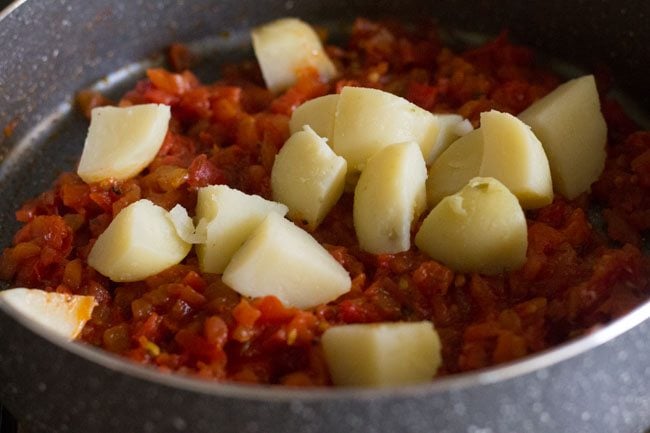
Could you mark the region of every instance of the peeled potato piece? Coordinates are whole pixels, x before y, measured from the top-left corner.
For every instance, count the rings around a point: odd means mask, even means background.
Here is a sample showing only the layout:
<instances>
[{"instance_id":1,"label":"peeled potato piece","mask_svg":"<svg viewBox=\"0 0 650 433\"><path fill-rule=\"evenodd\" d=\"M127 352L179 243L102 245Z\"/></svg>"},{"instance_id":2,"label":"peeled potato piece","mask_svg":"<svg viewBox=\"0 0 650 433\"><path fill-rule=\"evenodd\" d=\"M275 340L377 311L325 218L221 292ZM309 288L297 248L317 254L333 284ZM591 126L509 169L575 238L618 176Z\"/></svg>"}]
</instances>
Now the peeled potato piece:
<instances>
[{"instance_id":1,"label":"peeled potato piece","mask_svg":"<svg viewBox=\"0 0 650 433\"><path fill-rule=\"evenodd\" d=\"M247 241L235 254L225 270L222 278L225 283L241 294L252 297L275 296L287 305L302 308L310 308L333 300L351 289L351 279L346 270L310 235L276 213L270 213L267 217L253 232Z\"/></svg>"},{"instance_id":2,"label":"peeled potato piece","mask_svg":"<svg viewBox=\"0 0 650 433\"><path fill-rule=\"evenodd\" d=\"M107 277L116 282L128 282L139 281L156 274L173 265L180 263L190 251L191 244L182 240L177 233L169 214L165 209L145 199L141 199L121 210L106 229L97 239L88 257L88 264Z\"/></svg>"},{"instance_id":3,"label":"peeled potato piece","mask_svg":"<svg viewBox=\"0 0 650 433\"><path fill-rule=\"evenodd\" d=\"M331 146L333 134L335 113L339 98L339 94L331 94L309 100L297 107L292 114L289 124L291 134L302 131L304 126L307 125L312 128L315 133L324 138L327 139L327 143Z\"/></svg>"},{"instance_id":4,"label":"peeled potato piece","mask_svg":"<svg viewBox=\"0 0 650 433\"><path fill-rule=\"evenodd\" d=\"M415 238L415 243L419 249L458 272L478 272L490 275L519 268L525 262L527 246L527 226L523 211L516 197L500 182L491 178L474 178L459 192L443 199L429 214L423 222Z\"/></svg>"},{"instance_id":5,"label":"peeled potato piece","mask_svg":"<svg viewBox=\"0 0 650 433\"><path fill-rule=\"evenodd\" d=\"M368 88L344 87L340 95L335 116L332 148L339 155L344 157L348 162L348 170L362 171L369 158L383 148L391 144L409 141L415 141L420 147L422 154L427 158L435 152L439 131L439 121L434 115L402 98L380 90Z\"/></svg>"},{"instance_id":6,"label":"peeled potato piece","mask_svg":"<svg viewBox=\"0 0 650 433\"><path fill-rule=\"evenodd\" d=\"M338 156L328 147L326 142L313 131L309 126L305 126L303 131L296 132L287 141L276 156L271 175L271 183L274 200L285 204L289 209L288 215L292 220L305 222L308 229L314 231L343 193L347 164L344 158Z\"/></svg>"},{"instance_id":7,"label":"peeled potato piece","mask_svg":"<svg viewBox=\"0 0 650 433\"><path fill-rule=\"evenodd\" d=\"M428 206L432 208L444 198L461 190L470 180L478 175L483 157L483 137L481 129L476 129L453 142L431 165L426 183L427 199Z\"/></svg>"},{"instance_id":8,"label":"peeled potato piece","mask_svg":"<svg viewBox=\"0 0 650 433\"><path fill-rule=\"evenodd\" d=\"M33 289L15 288L6 290L0 292L0 301L6 303L26 317L61 336L71 340L77 337L90 317L94 308L97 304L93 296L72 295Z\"/></svg>"},{"instance_id":9,"label":"peeled potato piece","mask_svg":"<svg viewBox=\"0 0 650 433\"><path fill-rule=\"evenodd\" d=\"M135 176L153 160L161 147L167 132L171 114L169 106L160 104L146 104L127 107L99 107L92 110L91 121L77 173L86 183L97 182L108 178L125 179Z\"/></svg>"},{"instance_id":10,"label":"peeled potato piece","mask_svg":"<svg viewBox=\"0 0 650 433\"><path fill-rule=\"evenodd\" d=\"M441 363L441 346L439 338L431 322L413 322L366 324L356 324L337 326L328 329L322 336L322 343L325 356L334 384L341 386L371 386L375 387L407 385L425 382L433 378Z\"/></svg>"},{"instance_id":11,"label":"peeled potato piece","mask_svg":"<svg viewBox=\"0 0 650 433\"><path fill-rule=\"evenodd\" d=\"M297 18L283 18L255 28L251 34L254 51L261 69L264 80L269 90L275 93L285 90L290 87L296 82L298 70L306 68L315 68L325 82L337 75L336 68L325 52L318 36L311 26Z\"/></svg>"},{"instance_id":12,"label":"peeled potato piece","mask_svg":"<svg viewBox=\"0 0 650 433\"><path fill-rule=\"evenodd\" d=\"M479 175L483 177L493 177L505 185L518 199L523 209L538 208L550 204L553 200L553 189L548 160L540 142L527 125L517 118L509 114L493 110L489 112L481 113L481 128L483 136L483 155Z\"/></svg>"},{"instance_id":13,"label":"peeled potato piece","mask_svg":"<svg viewBox=\"0 0 650 433\"><path fill-rule=\"evenodd\" d=\"M206 242L196 245L196 252L200 267L203 272L222 273L237 250L245 241L252 231L271 213L277 213L284 217L288 210L285 205L266 200L256 195L249 195L224 185L214 185L201 188L198 192L196 214L197 221L205 220Z\"/></svg>"},{"instance_id":14,"label":"peeled potato piece","mask_svg":"<svg viewBox=\"0 0 650 433\"><path fill-rule=\"evenodd\" d=\"M463 136L471 132L473 128L470 122L459 115L453 114L435 114L439 125L439 130L436 142L432 147L430 153L424 157L427 165L429 165L435 161L449 146L453 142Z\"/></svg>"},{"instance_id":15,"label":"peeled potato piece","mask_svg":"<svg viewBox=\"0 0 650 433\"><path fill-rule=\"evenodd\" d=\"M191 244L198 244L206 242L206 230L197 230L192 219L188 214L186 209L179 204L178 204L169 211L169 215L179 237L184 241Z\"/></svg>"},{"instance_id":16,"label":"peeled potato piece","mask_svg":"<svg viewBox=\"0 0 650 433\"><path fill-rule=\"evenodd\" d=\"M607 126L600 109L599 97L594 77L589 75L566 82L519 114L519 118L530 126L541 142L548 158L555 190L568 199L572 199L589 190L592 183L598 179L604 168L606 156Z\"/></svg>"},{"instance_id":17,"label":"peeled potato piece","mask_svg":"<svg viewBox=\"0 0 650 433\"><path fill-rule=\"evenodd\" d=\"M361 174L354 193L353 216L355 230L361 249L374 254L403 252L410 248L410 235L412 223L426 207L425 183L427 176L425 163L417 143L413 142L395 144L385 147L369 159L366 167Z\"/></svg>"}]
</instances>

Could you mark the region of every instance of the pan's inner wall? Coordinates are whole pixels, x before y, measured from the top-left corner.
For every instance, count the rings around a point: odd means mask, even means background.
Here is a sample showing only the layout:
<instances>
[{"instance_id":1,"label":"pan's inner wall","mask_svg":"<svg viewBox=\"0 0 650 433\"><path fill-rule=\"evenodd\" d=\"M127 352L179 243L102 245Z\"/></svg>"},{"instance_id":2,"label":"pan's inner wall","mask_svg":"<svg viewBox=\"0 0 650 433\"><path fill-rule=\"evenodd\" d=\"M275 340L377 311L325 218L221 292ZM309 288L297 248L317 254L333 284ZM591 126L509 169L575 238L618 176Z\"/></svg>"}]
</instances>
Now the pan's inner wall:
<instances>
[{"instance_id":1,"label":"pan's inner wall","mask_svg":"<svg viewBox=\"0 0 650 433\"><path fill-rule=\"evenodd\" d=\"M626 92L638 96L637 102L644 107L650 106L650 81L646 79L644 66L650 64L650 51L645 25L650 13L650 3L641 1L614 2L549 0L542 2L524 2L517 0L440 1L342 0L315 1L297 0L273 0L261 2L236 0L226 1L143 1L60 0L55 2L25 1L0 20L0 107L0 130L11 124L11 134L0 135L0 228L0 245L7 245L17 226L12 215L17 206L51 184L59 171L72 168L81 150L86 123L70 109L71 98L76 91L129 64L151 58L172 41L185 42L208 39L217 35L231 35L222 40L224 52L235 55L249 49L244 29L280 16L299 16L313 23L349 23L355 16L434 17L444 26L492 35L508 27L515 38L540 49L589 68L596 64L609 66Z\"/></svg>"},{"instance_id":2,"label":"pan's inner wall","mask_svg":"<svg viewBox=\"0 0 650 433\"><path fill-rule=\"evenodd\" d=\"M12 216L16 206L51 183L60 170L72 167L80 151L85 123L77 116L69 114L71 94L126 65L152 57L171 41L191 41L204 39L217 34L241 35L240 30L280 16L295 15L312 22L349 22L354 16L433 16L444 26L491 34L508 27L515 37L544 51L585 65L606 64L631 94L640 95L638 103L649 106L650 83L644 75L644 65L650 64L650 53L644 28L650 9L650 3L630 0L623 5L603 0L590 2L553 0L542 2L524 2L516 0L444 1L336 0L320 1L292 0L272 0L261 3L250 1L142 1L60 0L56 2L25 1L0 21L0 103L0 129L15 123L12 134L0 138L0 155L5 161L0 168L0 245L7 245L16 226ZM235 38L223 43L236 51L237 44L246 47L246 38Z\"/></svg>"},{"instance_id":3,"label":"pan's inner wall","mask_svg":"<svg viewBox=\"0 0 650 433\"><path fill-rule=\"evenodd\" d=\"M553 0L542 2L524 2L517 0L442 1L340 0L316 1L294 0L273 0L264 2L264 8L256 1L143 1L60 0L55 2L26 1L0 19L0 108L0 129L10 132L0 136L0 228L0 245L7 245L17 226L12 215L18 205L50 185L60 170L72 168L80 152L86 123L70 109L71 99L76 91L127 65L150 59L172 41L185 42L208 39L217 35L231 35L222 41L225 48L221 61L248 49L246 34L241 30L276 17L295 15L315 23L350 22L355 16L434 17L444 26L489 34L508 28L517 39L547 52L589 67L598 64L607 64L628 93L639 96L638 101L642 106L650 106L650 82L646 78L644 65L650 64L650 49L644 29L650 10L650 2L631 1L620 4L603 0L590 2Z\"/></svg>"}]
</instances>

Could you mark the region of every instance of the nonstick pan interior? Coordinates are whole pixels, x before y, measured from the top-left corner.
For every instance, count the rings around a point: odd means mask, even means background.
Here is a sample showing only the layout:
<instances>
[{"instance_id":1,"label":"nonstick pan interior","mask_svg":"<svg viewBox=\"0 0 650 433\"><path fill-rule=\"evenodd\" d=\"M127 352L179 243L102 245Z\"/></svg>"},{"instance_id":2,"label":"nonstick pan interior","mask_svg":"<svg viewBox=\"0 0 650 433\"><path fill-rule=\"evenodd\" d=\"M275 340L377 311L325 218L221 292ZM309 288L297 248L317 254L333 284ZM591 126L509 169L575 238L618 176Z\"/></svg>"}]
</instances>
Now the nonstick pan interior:
<instances>
[{"instance_id":1,"label":"nonstick pan interior","mask_svg":"<svg viewBox=\"0 0 650 433\"><path fill-rule=\"evenodd\" d=\"M184 378L164 376L79 346L63 349L59 340L38 336L0 310L0 397L34 432L94 431L303 432L408 432L435 431L552 432L571 426L586 432L639 432L650 426L650 346L647 337L650 308L647 304L616 325L586 342L577 342L517 364L423 386L385 391L294 391L199 383ZM271 1L263 3L244 1L96 1L68 0L41 2L19 2L0 19L0 97L0 126L16 123L12 133L2 139L0 174L0 245L8 245L17 227L13 214L18 205L48 187L60 172L75 167L88 123L73 109L72 97L77 90L93 85L116 96L142 75L143 68L161 61L159 52L172 41L190 42L211 59L201 65L200 75L207 80L216 78L219 64L251 56L247 30L254 25L281 16L294 15L330 28L334 36L344 31L355 16L431 16L460 34L494 35L507 26L516 39L587 69L603 64L611 68L623 92L632 95L640 113L650 106L650 85L645 76L650 59L650 51L644 31L650 6L642 2L626 2L625 7L607 2L555 1L530 3L515 1L436 2L346 1Z\"/></svg>"}]
</instances>

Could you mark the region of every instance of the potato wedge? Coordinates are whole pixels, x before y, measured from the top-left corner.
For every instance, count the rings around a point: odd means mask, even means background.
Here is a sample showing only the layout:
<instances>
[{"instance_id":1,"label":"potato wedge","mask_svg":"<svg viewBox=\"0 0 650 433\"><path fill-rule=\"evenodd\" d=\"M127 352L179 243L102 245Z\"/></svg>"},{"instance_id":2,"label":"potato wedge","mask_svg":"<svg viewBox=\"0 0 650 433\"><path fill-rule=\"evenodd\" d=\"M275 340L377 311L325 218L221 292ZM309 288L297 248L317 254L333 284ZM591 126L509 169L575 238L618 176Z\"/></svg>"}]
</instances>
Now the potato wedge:
<instances>
[{"instance_id":1,"label":"potato wedge","mask_svg":"<svg viewBox=\"0 0 650 433\"><path fill-rule=\"evenodd\" d=\"M429 170L426 183L427 199L428 206L432 208L444 198L461 190L470 180L478 175L483 157L483 139L482 130L479 128L463 136L455 141L434 161Z\"/></svg>"},{"instance_id":2,"label":"potato wedge","mask_svg":"<svg viewBox=\"0 0 650 433\"><path fill-rule=\"evenodd\" d=\"M483 135L483 153L479 176L484 177L493 177L505 185L518 199L523 209L531 209L545 206L553 202L553 189L548 160L540 142L527 125L517 118L509 114L493 110L488 112L481 113L481 128Z\"/></svg>"},{"instance_id":3,"label":"potato wedge","mask_svg":"<svg viewBox=\"0 0 650 433\"><path fill-rule=\"evenodd\" d=\"M313 131L321 137L327 139L327 143L331 146L333 134L335 113L339 98L339 94L330 94L307 101L296 108L292 114L289 124L291 134L301 131L306 124L313 129Z\"/></svg>"},{"instance_id":4,"label":"potato wedge","mask_svg":"<svg viewBox=\"0 0 650 433\"><path fill-rule=\"evenodd\" d=\"M548 158L555 191L567 198L572 199L589 190L592 183L597 180L604 168L606 156L607 126L600 109L600 102L594 76L589 75L566 82L519 114L519 118L530 127L541 142Z\"/></svg>"},{"instance_id":5,"label":"potato wedge","mask_svg":"<svg viewBox=\"0 0 650 433\"><path fill-rule=\"evenodd\" d=\"M285 205L266 200L256 195L249 195L224 185L212 185L201 188L198 192L196 212L196 218L200 227L202 219L205 225L206 239L205 243L197 244L195 248L200 267L203 272L216 273L222 273L234 254L245 241L252 231L266 218L269 213L277 213L284 217L288 210Z\"/></svg>"},{"instance_id":6,"label":"potato wedge","mask_svg":"<svg viewBox=\"0 0 650 433\"><path fill-rule=\"evenodd\" d=\"M141 199L121 210L106 229L97 239L88 256L88 264L107 277L116 282L126 282L139 281L156 274L173 265L180 263L190 251L192 245L184 241L179 237L168 212L160 206L155 205L149 200Z\"/></svg>"},{"instance_id":7,"label":"potato wedge","mask_svg":"<svg viewBox=\"0 0 650 433\"><path fill-rule=\"evenodd\" d=\"M63 337L71 340L77 337L92 314L93 309L98 304L93 296L72 295L46 291L37 289L15 288L0 291L0 302L4 302L24 316Z\"/></svg>"},{"instance_id":8,"label":"potato wedge","mask_svg":"<svg viewBox=\"0 0 650 433\"><path fill-rule=\"evenodd\" d=\"M333 300L351 289L351 279L346 270L309 234L278 214L272 212L266 218L251 234L248 240L235 254L223 273L223 281L237 292L250 297L275 296L287 305L302 308L310 308Z\"/></svg>"},{"instance_id":9,"label":"potato wedge","mask_svg":"<svg viewBox=\"0 0 650 433\"><path fill-rule=\"evenodd\" d=\"M440 127L438 119L431 113L393 94L375 89L351 87L343 87L337 107L334 122L333 150L348 161L348 171L362 171L370 157L386 146L396 143L414 141L419 144L422 154L427 157L435 152Z\"/></svg>"},{"instance_id":10,"label":"potato wedge","mask_svg":"<svg viewBox=\"0 0 650 433\"><path fill-rule=\"evenodd\" d=\"M335 326L326 330L322 337L322 343L325 356L334 384L340 386L370 386L374 387L407 385L427 382L433 378L441 363L441 346L439 337L431 322L426 322L358 324Z\"/></svg>"},{"instance_id":11,"label":"potato wedge","mask_svg":"<svg viewBox=\"0 0 650 433\"><path fill-rule=\"evenodd\" d=\"M432 164L453 142L469 133L473 130L472 124L466 119L459 115L453 114L434 114L439 124L439 129L436 142L432 147L430 153L425 156L425 161L428 166Z\"/></svg>"},{"instance_id":12,"label":"potato wedge","mask_svg":"<svg viewBox=\"0 0 650 433\"><path fill-rule=\"evenodd\" d=\"M318 136L309 126L305 126L303 131L296 132L288 139L276 156L271 175L271 185L274 200L284 204L289 208L288 215L292 220L306 225L310 231L315 230L338 200L343 192L347 167L347 161L333 152L324 139Z\"/></svg>"},{"instance_id":13,"label":"potato wedge","mask_svg":"<svg viewBox=\"0 0 650 433\"><path fill-rule=\"evenodd\" d=\"M171 115L170 107L162 104L146 104L127 107L97 107L92 110L90 125L77 171L78 175L87 183L96 182L109 178L126 179L134 176L152 162L162 145L168 129L168 125Z\"/></svg>"},{"instance_id":14,"label":"potato wedge","mask_svg":"<svg viewBox=\"0 0 650 433\"><path fill-rule=\"evenodd\" d=\"M525 215L516 197L500 182L491 178L474 178L459 192L443 199L429 214L424 220L415 238L415 243L419 249L458 272L478 272L490 275L519 268L525 262L528 241Z\"/></svg>"},{"instance_id":15,"label":"potato wedge","mask_svg":"<svg viewBox=\"0 0 650 433\"><path fill-rule=\"evenodd\" d=\"M425 184L427 175L425 163L417 143L411 142L394 144L383 148L369 159L366 167L361 174L354 193L353 216L355 230L361 249L374 254L405 252L410 248L411 225L426 208L426 197Z\"/></svg>"},{"instance_id":16,"label":"potato wedge","mask_svg":"<svg viewBox=\"0 0 650 433\"><path fill-rule=\"evenodd\" d=\"M207 235L205 230L197 230L192 219L188 214L186 209L178 203L176 206L169 211L169 216L179 237L184 241L191 244L204 244L206 241Z\"/></svg>"},{"instance_id":17,"label":"potato wedge","mask_svg":"<svg viewBox=\"0 0 650 433\"><path fill-rule=\"evenodd\" d=\"M312 27L303 21L295 18L283 18L255 28L251 34L253 47L268 89L275 93L281 92L292 86L296 82L298 73L301 69L310 68L317 70L323 80L327 81L337 75L336 68L325 52L318 36Z\"/></svg>"}]
</instances>

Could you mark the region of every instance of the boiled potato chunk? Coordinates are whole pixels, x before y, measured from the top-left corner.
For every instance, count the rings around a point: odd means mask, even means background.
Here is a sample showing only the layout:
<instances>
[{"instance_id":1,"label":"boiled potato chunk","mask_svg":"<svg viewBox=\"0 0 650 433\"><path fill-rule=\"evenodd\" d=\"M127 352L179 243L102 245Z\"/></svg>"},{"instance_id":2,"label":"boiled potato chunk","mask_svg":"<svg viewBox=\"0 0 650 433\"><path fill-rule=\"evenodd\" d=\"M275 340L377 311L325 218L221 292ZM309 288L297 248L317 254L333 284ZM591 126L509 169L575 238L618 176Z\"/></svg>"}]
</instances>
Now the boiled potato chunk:
<instances>
[{"instance_id":1,"label":"boiled potato chunk","mask_svg":"<svg viewBox=\"0 0 650 433\"><path fill-rule=\"evenodd\" d=\"M606 156L607 127L600 109L600 103L595 81L591 74L565 83L546 96L532 104L529 108L520 114L519 118L530 126L541 142L548 158L555 190L567 198L572 199L589 190L592 183L598 179L604 168Z\"/></svg>"},{"instance_id":2,"label":"boiled potato chunk","mask_svg":"<svg viewBox=\"0 0 650 433\"><path fill-rule=\"evenodd\" d=\"M466 119L459 115L453 114L435 114L439 125L439 130L436 142L432 148L430 153L426 156L425 161L428 166L435 161L449 146L452 143L461 137L469 133L473 130L472 124Z\"/></svg>"},{"instance_id":3,"label":"boiled potato chunk","mask_svg":"<svg viewBox=\"0 0 650 433\"><path fill-rule=\"evenodd\" d=\"M32 320L44 327L63 337L71 340L77 337L90 317L94 308L97 304L93 296L72 295L46 291L35 289L15 288L6 290L0 292L0 301L8 304L15 310L27 318Z\"/></svg>"},{"instance_id":4,"label":"boiled potato chunk","mask_svg":"<svg viewBox=\"0 0 650 433\"><path fill-rule=\"evenodd\" d=\"M526 257L527 243L527 228L524 213L516 197L500 182L491 178L474 178L459 192L442 200L429 214L423 222L415 238L415 244L432 258L441 262L458 272L478 272L490 275L516 269L523 265Z\"/></svg>"},{"instance_id":5,"label":"boiled potato chunk","mask_svg":"<svg viewBox=\"0 0 650 433\"><path fill-rule=\"evenodd\" d=\"M491 110L493 111L481 113L481 128L483 135L483 156L479 175L483 177L493 177L505 185L518 199L523 209L537 208L550 204L553 199L553 192L551 176L548 160L540 142L527 125L517 118L509 114Z\"/></svg>"},{"instance_id":6,"label":"boiled potato chunk","mask_svg":"<svg viewBox=\"0 0 650 433\"><path fill-rule=\"evenodd\" d=\"M306 224L308 229L313 231L322 221L329 211L336 203L343 192L347 167L347 163L344 158L336 155L327 144L324 139L318 136L309 126L305 126L303 131L296 132L287 140L277 155L271 173L271 183L274 200L284 204L289 208L288 216L295 221L300 221Z\"/></svg>"},{"instance_id":7,"label":"boiled potato chunk","mask_svg":"<svg viewBox=\"0 0 650 433\"><path fill-rule=\"evenodd\" d=\"M433 207L445 197L457 192L472 178L477 176L494 177L506 185L518 198L523 208L536 208L549 204L553 198L552 184L548 161L541 145L528 126L510 114L491 111L481 114L481 128L471 132L452 143L431 165L427 182L427 198L429 206Z\"/></svg>"},{"instance_id":8,"label":"boiled potato chunk","mask_svg":"<svg viewBox=\"0 0 650 433\"><path fill-rule=\"evenodd\" d=\"M348 169L359 171L363 170L369 158L383 148L391 144L409 141L414 141L418 143L425 158L435 153L434 147L438 144L439 124L437 117L404 99L384 91L368 88L344 87L340 95L335 116L332 148L339 155L344 157L348 162Z\"/></svg>"},{"instance_id":9,"label":"boiled potato chunk","mask_svg":"<svg viewBox=\"0 0 650 433\"><path fill-rule=\"evenodd\" d=\"M90 126L87 135L77 173L86 183L97 182L108 178L125 179L135 176L153 160L161 147L167 132L171 114L169 106L160 104L145 104L128 107L99 107L92 110Z\"/></svg>"},{"instance_id":10,"label":"boiled potato chunk","mask_svg":"<svg viewBox=\"0 0 650 433\"><path fill-rule=\"evenodd\" d=\"M313 68L317 70L324 81L328 81L337 74L336 68L325 52L318 36L312 27L297 18L285 18L277 20L256 28L251 32L253 47L268 89L275 93L285 90L293 85L296 81L299 70L307 68Z\"/></svg>"},{"instance_id":11,"label":"boiled potato chunk","mask_svg":"<svg viewBox=\"0 0 650 433\"><path fill-rule=\"evenodd\" d=\"M374 387L406 385L427 382L434 377L441 363L441 346L439 338L431 322L417 322L358 324L335 326L325 331L322 337L322 343L325 356L334 384L341 386L370 386Z\"/></svg>"},{"instance_id":12,"label":"boiled potato chunk","mask_svg":"<svg viewBox=\"0 0 650 433\"><path fill-rule=\"evenodd\" d=\"M483 139L482 130L479 128L463 136L452 143L431 165L426 183L427 199L428 206L432 208L444 198L461 190L470 180L478 175L483 157Z\"/></svg>"},{"instance_id":13,"label":"boiled potato chunk","mask_svg":"<svg viewBox=\"0 0 650 433\"><path fill-rule=\"evenodd\" d=\"M277 213L270 213L267 217L254 231L246 242L235 254L225 270L222 277L224 282L239 293L250 297L275 296L286 305L301 308L310 308L334 300L351 289L351 279L346 270L310 235Z\"/></svg>"},{"instance_id":14,"label":"boiled potato chunk","mask_svg":"<svg viewBox=\"0 0 650 433\"><path fill-rule=\"evenodd\" d=\"M186 209L179 204L178 204L169 211L169 216L179 237L184 241L191 244L198 244L206 242L206 231L195 228L193 220L188 214Z\"/></svg>"},{"instance_id":15,"label":"boiled potato chunk","mask_svg":"<svg viewBox=\"0 0 650 433\"><path fill-rule=\"evenodd\" d=\"M222 273L238 248L242 245L253 230L266 218L269 213L277 213L284 217L288 210L285 205L266 200L256 195L249 195L224 185L210 185L202 188L198 191L196 217L198 221L205 220L206 242L196 246L196 252L201 270L210 273Z\"/></svg>"},{"instance_id":16,"label":"boiled potato chunk","mask_svg":"<svg viewBox=\"0 0 650 433\"><path fill-rule=\"evenodd\" d=\"M328 144L331 145L333 134L335 113L339 98L339 94L332 94L313 99L306 102L297 107L292 114L289 125L291 134L302 131L304 126L308 125L321 137L327 139Z\"/></svg>"},{"instance_id":17,"label":"boiled potato chunk","mask_svg":"<svg viewBox=\"0 0 650 433\"><path fill-rule=\"evenodd\" d=\"M366 167L361 174L354 193L353 214L354 226L360 246L363 250L375 254L403 252L410 248L410 239L411 225L426 207L426 199L425 184L427 176L426 167L417 143L413 142L395 144L385 147L369 159Z\"/></svg>"},{"instance_id":18,"label":"boiled potato chunk","mask_svg":"<svg viewBox=\"0 0 650 433\"><path fill-rule=\"evenodd\" d=\"M180 263L190 251L191 244L182 240L177 233L169 214L165 209L145 199L141 199L121 210L106 229L97 239L88 257L88 264L107 277L116 282L130 282L142 280L158 273L173 265Z\"/></svg>"}]
</instances>

